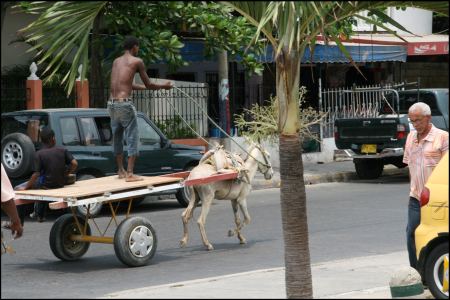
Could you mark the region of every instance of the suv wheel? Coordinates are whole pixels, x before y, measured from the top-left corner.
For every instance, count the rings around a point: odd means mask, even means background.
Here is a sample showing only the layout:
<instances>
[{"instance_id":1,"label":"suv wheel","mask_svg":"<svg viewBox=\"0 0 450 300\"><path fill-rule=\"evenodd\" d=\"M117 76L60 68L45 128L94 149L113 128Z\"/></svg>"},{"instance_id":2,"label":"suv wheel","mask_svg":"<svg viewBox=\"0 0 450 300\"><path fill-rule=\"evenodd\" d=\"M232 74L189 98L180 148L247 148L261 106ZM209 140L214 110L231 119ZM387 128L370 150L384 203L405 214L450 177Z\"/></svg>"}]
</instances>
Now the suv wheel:
<instances>
[{"instance_id":1,"label":"suv wheel","mask_svg":"<svg viewBox=\"0 0 450 300\"><path fill-rule=\"evenodd\" d=\"M4 137L1 142L2 148L2 163L9 177L13 178L17 178L24 177L30 174L32 170L33 160L35 152L35 147L31 139L27 135L20 133L13 133Z\"/></svg>"},{"instance_id":2,"label":"suv wheel","mask_svg":"<svg viewBox=\"0 0 450 300\"><path fill-rule=\"evenodd\" d=\"M89 204L89 212L90 216L95 216L99 214L102 208L103 204L98 202L97 203ZM86 217L88 209L88 205L80 205L82 206L77 206L76 209L79 214ZM89 174L82 174L78 176L77 181L85 180L90 179L97 178L96 176Z\"/></svg>"},{"instance_id":3,"label":"suv wheel","mask_svg":"<svg viewBox=\"0 0 450 300\"><path fill-rule=\"evenodd\" d=\"M429 287L430 291L436 299L448 299L449 294L448 291L445 294L443 291L444 263L444 258L449 255L449 249L447 243L441 243L432 250L429 255L426 261L424 273L425 273L425 280Z\"/></svg>"}]
</instances>

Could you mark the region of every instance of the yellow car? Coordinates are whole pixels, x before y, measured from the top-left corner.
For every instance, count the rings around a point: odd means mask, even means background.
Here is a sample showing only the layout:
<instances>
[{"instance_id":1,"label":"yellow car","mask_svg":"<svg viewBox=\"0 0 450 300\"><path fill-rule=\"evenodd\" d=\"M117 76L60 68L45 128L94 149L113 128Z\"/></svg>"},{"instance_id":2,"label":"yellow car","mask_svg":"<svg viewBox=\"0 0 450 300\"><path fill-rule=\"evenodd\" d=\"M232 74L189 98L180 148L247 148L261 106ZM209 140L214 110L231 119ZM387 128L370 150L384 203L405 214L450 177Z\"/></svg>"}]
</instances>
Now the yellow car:
<instances>
[{"instance_id":1,"label":"yellow car","mask_svg":"<svg viewBox=\"0 0 450 300\"><path fill-rule=\"evenodd\" d=\"M449 271L448 265L449 253L449 191L449 154L446 153L434 170L427 182L420 198L421 210L421 222L415 232L415 238L418 261L418 270L422 277L422 281L428 286L431 293L438 299L448 299L449 295L448 291Z\"/></svg>"}]
</instances>

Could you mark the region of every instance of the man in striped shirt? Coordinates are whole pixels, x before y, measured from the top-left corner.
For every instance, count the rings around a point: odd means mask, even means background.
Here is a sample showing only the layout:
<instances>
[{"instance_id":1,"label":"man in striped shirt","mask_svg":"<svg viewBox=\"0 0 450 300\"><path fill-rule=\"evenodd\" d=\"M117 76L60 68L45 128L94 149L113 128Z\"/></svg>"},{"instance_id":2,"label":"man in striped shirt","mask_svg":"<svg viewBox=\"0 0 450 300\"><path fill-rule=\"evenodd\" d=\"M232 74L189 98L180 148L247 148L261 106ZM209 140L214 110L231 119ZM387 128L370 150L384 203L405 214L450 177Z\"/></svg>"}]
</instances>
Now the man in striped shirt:
<instances>
[{"instance_id":1,"label":"man in striped shirt","mask_svg":"<svg viewBox=\"0 0 450 300\"><path fill-rule=\"evenodd\" d=\"M403 162L409 165L410 181L410 196L408 208L408 222L406 230L407 236L407 247L409 256L410 266L416 268L417 262L415 242L415 231L420 223L420 204L419 199L426 182L437 164L448 150L448 132L436 128L431 122L431 112L430 107L425 103L419 102L412 105L409 109L408 114L410 121L413 125L414 129L409 134L406 141Z\"/></svg>"}]
</instances>

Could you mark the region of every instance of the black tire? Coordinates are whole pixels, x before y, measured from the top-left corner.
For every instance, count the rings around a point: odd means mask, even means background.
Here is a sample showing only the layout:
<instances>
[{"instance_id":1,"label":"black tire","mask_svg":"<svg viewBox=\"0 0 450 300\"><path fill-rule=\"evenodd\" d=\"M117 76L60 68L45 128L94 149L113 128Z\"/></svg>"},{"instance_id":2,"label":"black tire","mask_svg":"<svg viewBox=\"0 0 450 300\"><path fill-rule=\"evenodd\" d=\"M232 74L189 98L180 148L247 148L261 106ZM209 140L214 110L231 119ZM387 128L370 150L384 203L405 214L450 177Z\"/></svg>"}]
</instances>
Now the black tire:
<instances>
[{"instance_id":1,"label":"black tire","mask_svg":"<svg viewBox=\"0 0 450 300\"><path fill-rule=\"evenodd\" d=\"M69 238L71 234L81 234L80 230L79 230L72 214L64 214L56 220L51 229L49 237L50 247L54 255L58 258L65 261L72 261L77 260L84 255L87 251L91 243L87 242L71 241ZM84 228L85 220L81 216L77 216L78 221L81 227ZM89 224L87 224L86 235L91 235L91 232Z\"/></svg>"},{"instance_id":2,"label":"black tire","mask_svg":"<svg viewBox=\"0 0 450 300\"><path fill-rule=\"evenodd\" d=\"M152 225L148 219L140 217L132 217L123 220L116 230L114 237L114 248L116 255L121 262L130 267L136 267L146 265L155 254L157 246L157 237Z\"/></svg>"},{"instance_id":3,"label":"black tire","mask_svg":"<svg viewBox=\"0 0 450 300\"><path fill-rule=\"evenodd\" d=\"M188 189L185 187L178 190L175 195L177 200L182 207L187 207L189 203L190 199ZM195 166L193 165L191 165L186 168L185 167L185 171L191 171Z\"/></svg>"},{"instance_id":4,"label":"black tire","mask_svg":"<svg viewBox=\"0 0 450 300\"><path fill-rule=\"evenodd\" d=\"M375 179L380 177L383 171L384 165L381 160L377 159L354 159L355 169L357 174L360 179Z\"/></svg>"},{"instance_id":5,"label":"black tire","mask_svg":"<svg viewBox=\"0 0 450 300\"><path fill-rule=\"evenodd\" d=\"M18 178L27 176L31 174L35 152L35 147L31 139L27 135L20 133L13 133L8 135L3 138L1 143L2 147L2 163L7 173L10 178Z\"/></svg>"},{"instance_id":6,"label":"black tire","mask_svg":"<svg viewBox=\"0 0 450 300\"><path fill-rule=\"evenodd\" d=\"M424 271L425 276L425 280L427 284L432 295L437 299L448 299L449 295L448 293L442 293L443 279L443 259L445 255L449 256L449 247L447 243L441 243L435 247L430 253L426 261Z\"/></svg>"},{"instance_id":7,"label":"black tire","mask_svg":"<svg viewBox=\"0 0 450 300\"><path fill-rule=\"evenodd\" d=\"M89 205L89 212L90 216L96 216L101 212L103 205L101 202L96 202L98 203L94 203L87 205L76 206L76 212L82 216L86 216L88 207ZM77 177L77 181L80 181L90 179L97 178L96 176L89 174L81 174Z\"/></svg>"}]
</instances>

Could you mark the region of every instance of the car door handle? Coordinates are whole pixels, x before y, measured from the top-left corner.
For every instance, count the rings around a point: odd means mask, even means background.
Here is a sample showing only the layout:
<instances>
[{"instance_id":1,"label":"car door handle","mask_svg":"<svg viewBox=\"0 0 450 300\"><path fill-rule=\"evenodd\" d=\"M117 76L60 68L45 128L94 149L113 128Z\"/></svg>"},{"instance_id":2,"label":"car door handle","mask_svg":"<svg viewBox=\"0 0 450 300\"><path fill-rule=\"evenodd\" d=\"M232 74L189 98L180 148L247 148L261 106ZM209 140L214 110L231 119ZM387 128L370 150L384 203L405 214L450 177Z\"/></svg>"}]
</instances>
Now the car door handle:
<instances>
[{"instance_id":1,"label":"car door handle","mask_svg":"<svg viewBox=\"0 0 450 300\"><path fill-rule=\"evenodd\" d=\"M92 152L92 155L95 156L100 156L100 152Z\"/></svg>"}]
</instances>

